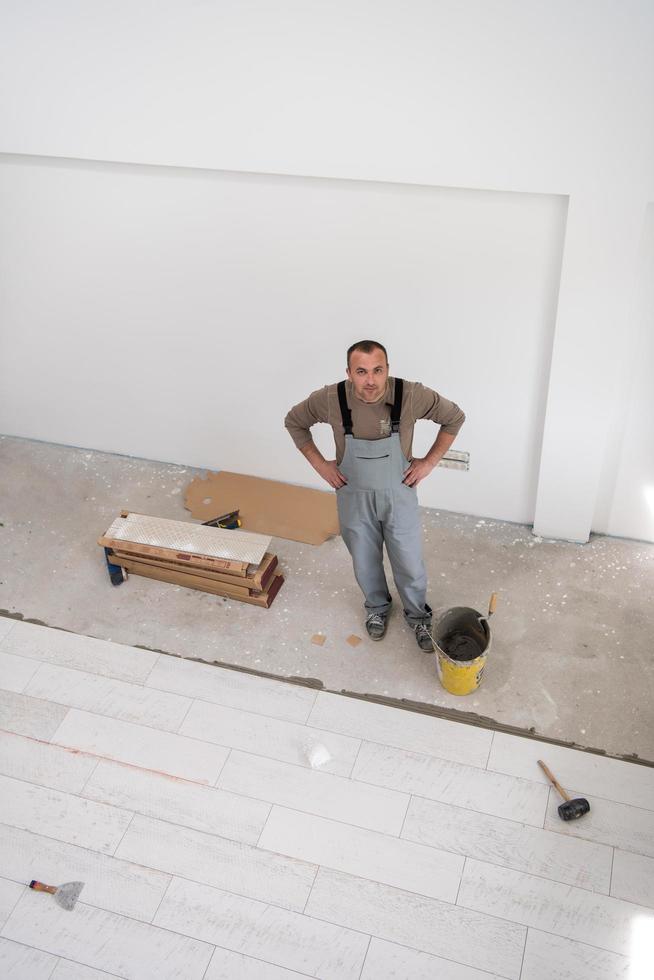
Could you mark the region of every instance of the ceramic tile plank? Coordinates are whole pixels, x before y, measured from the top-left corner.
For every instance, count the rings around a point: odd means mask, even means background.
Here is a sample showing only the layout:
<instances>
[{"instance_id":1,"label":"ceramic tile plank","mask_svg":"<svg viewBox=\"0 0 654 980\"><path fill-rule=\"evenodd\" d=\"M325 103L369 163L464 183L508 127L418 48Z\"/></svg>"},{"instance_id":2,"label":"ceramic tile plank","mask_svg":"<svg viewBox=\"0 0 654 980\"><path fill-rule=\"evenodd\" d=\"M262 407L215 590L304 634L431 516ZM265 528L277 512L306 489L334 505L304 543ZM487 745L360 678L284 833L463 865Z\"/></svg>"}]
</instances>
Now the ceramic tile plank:
<instances>
[{"instance_id":1,"label":"ceramic tile plank","mask_svg":"<svg viewBox=\"0 0 654 980\"><path fill-rule=\"evenodd\" d=\"M0 976L14 980L50 980L58 960L55 956L6 939L0 939Z\"/></svg>"},{"instance_id":2,"label":"ceramic tile plank","mask_svg":"<svg viewBox=\"0 0 654 980\"><path fill-rule=\"evenodd\" d=\"M354 782L350 779L233 750L222 771L217 785L235 793L377 831L398 835L411 797L407 794Z\"/></svg>"},{"instance_id":3,"label":"ceramic tile plank","mask_svg":"<svg viewBox=\"0 0 654 980\"><path fill-rule=\"evenodd\" d=\"M202 664L170 656L161 656L148 678L146 686L229 707L266 715L293 722L304 724L315 701L316 692L303 687L216 666Z\"/></svg>"},{"instance_id":4,"label":"ceramic tile plank","mask_svg":"<svg viewBox=\"0 0 654 980\"><path fill-rule=\"evenodd\" d=\"M453 903L456 899L464 861L464 857L386 835L315 816L274 806L259 842L259 847L315 864Z\"/></svg>"},{"instance_id":5,"label":"ceramic tile plank","mask_svg":"<svg viewBox=\"0 0 654 980\"><path fill-rule=\"evenodd\" d=\"M567 838L557 834L517 822L521 814L516 814L516 820L503 819L413 796L402 833L403 838L480 860L608 894L610 885L613 850L607 846Z\"/></svg>"},{"instance_id":6,"label":"ceramic tile plank","mask_svg":"<svg viewBox=\"0 0 654 980\"><path fill-rule=\"evenodd\" d=\"M28 697L22 694L0 690L0 729L33 738L49 740L64 719L68 711L66 707L43 700Z\"/></svg>"},{"instance_id":7,"label":"ceramic tile plank","mask_svg":"<svg viewBox=\"0 0 654 980\"><path fill-rule=\"evenodd\" d=\"M493 908L493 915L537 929L623 955L629 955L634 921L643 915L654 929L654 914L643 907L614 898L518 872L468 859L465 866L457 905L476 911Z\"/></svg>"},{"instance_id":8,"label":"ceramic tile plank","mask_svg":"<svg viewBox=\"0 0 654 980\"><path fill-rule=\"evenodd\" d=\"M310 763L308 755L312 747L324 744L331 757L320 770L346 776L350 773L360 743L357 739L309 728L301 725L248 712L197 701L192 706L180 729L180 734L201 738L217 744L279 760L309 767Z\"/></svg>"},{"instance_id":9,"label":"ceramic tile plank","mask_svg":"<svg viewBox=\"0 0 654 980\"><path fill-rule=\"evenodd\" d=\"M37 662L29 659L0 652L0 689L22 693L39 666Z\"/></svg>"},{"instance_id":10,"label":"ceramic tile plank","mask_svg":"<svg viewBox=\"0 0 654 980\"><path fill-rule=\"evenodd\" d=\"M56 744L80 749L112 761L117 761L210 785L214 784L228 754L227 749L195 739L101 716L76 709L69 709L66 717L51 739Z\"/></svg>"},{"instance_id":11,"label":"ceramic tile plank","mask_svg":"<svg viewBox=\"0 0 654 980\"><path fill-rule=\"evenodd\" d=\"M357 932L299 914L192 882L174 879L155 918L155 924L270 963L283 968L326 980L358 980L370 937Z\"/></svg>"},{"instance_id":12,"label":"ceramic tile plank","mask_svg":"<svg viewBox=\"0 0 654 980\"><path fill-rule=\"evenodd\" d=\"M561 801L555 790L551 788L546 815L545 828L559 834L601 843L649 856L654 858L654 817L649 810L618 803L585 794L591 806L591 811L579 820L565 822L560 819L557 809ZM573 798L583 795L573 789L568 792Z\"/></svg>"},{"instance_id":13,"label":"ceramic tile plank","mask_svg":"<svg viewBox=\"0 0 654 980\"><path fill-rule=\"evenodd\" d=\"M611 888L611 895L650 908L654 908L654 859L619 850L615 850Z\"/></svg>"},{"instance_id":14,"label":"ceramic tile plank","mask_svg":"<svg viewBox=\"0 0 654 980\"><path fill-rule=\"evenodd\" d=\"M584 787L582 795L587 798L589 794L618 802L654 810L654 768L555 745L544 744L538 741L501 733L495 734L487 769L528 779L549 785L545 775L537 764L539 758L543 759L566 791L572 786Z\"/></svg>"},{"instance_id":15,"label":"ceramic tile plank","mask_svg":"<svg viewBox=\"0 0 654 980\"><path fill-rule=\"evenodd\" d=\"M511 818L520 812L522 822L542 828L548 792L547 788L531 781L478 769L420 754L368 742L362 744L352 775L353 779L417 795L495 816Z\"/></svg>"},{"instance_id":16,"label":"ceramic tile plank","mask_svg":"<svg viewBox=\"0 0 654 980\"><path fill-rule=\"evenodd\" d=\"M107 973L84 965L60 958L50 980L116 980L116 975Z\"/></svg>"},{"instance_id":17,"label":"ceramic tile plank","mask_svg":"<svg viewBox=\"0 0 654 980\"><path fill-rule=\"evenodd\" d=\"M79 793L98 762L95 758L30 738L12 733L0 732L0 774L71 793Z\"/></svg>"},{"instance_id":18,"label":"ceramic tile plank","mask_svg":"<svg viewBox=\"0 0 654 980\"><path fill-rule=\"evenodd\" d=\"M528 933L521 980L637 980L630 968L630 961L623 956L529 928Z\"/></svg>"},{"instance_id":19,"label":"ceramic tile plank","mask_svg":"<svg viewBox=\"0 0 654 980\"><path fill-rule=\"evenodd\" d=\"M100 762L84 790L84 797L180 825L242 842L256 844L270 811L270 804L236 795L226 791L196 784L163 774L149 772L108 762Z\"/></svg>"},{"instance_id":20,"label":"ceramic tile plank","mask_svg":"<svg viewBox=\"0 0 654 980\"><path fill-rule=\"evenodd\" d=\"M469 980L503 980L499 976L438 957L390 942L372 938L360 980L408 980Z\"/></svg>"},{"instance_id":21,"label":"ceramic tile plank","mask_svg":"<svg viewBox=\"0 0 654 980\"><path fill-rule=\"evenodd\" d=\"M160 655L156 653L103 640L27 623L16 623L14 629L5 637L0 646L3 652L106 676L138 684L144 682Z\"/></svg>"},{"instance_id":22,"label":"ceramic tile plank","mask_svg":"<svg viewBox=\"0 0 654 980\"><path fill-rule=\"evenodd\" d=\"M116 980L115 974L110 974L78 963L60 958L50 980Z\"/></svg>"},{"instance_id":23,"label":"ceramic tile plank","mask_svg":"<svg viewBox=\"0 0 654 980\"><path fill-rule=\"evenodd\" d=\"M126 915L145 921L151 921L170 881L170 876L81 847L56 841L34 833L6 826L0 826L0 867L4 876L19 882L29 881L33 878L56 884L70 880L80 880L86 883L81 897L85 904Z\"/></svg>"},{"instance_id":24,"label":"ceramic tile plank","mask_svg":"<svg viewBox=\"0 0 654 980\"><path fill-rule=\"evenodd\" d=\"M108 854L112 854L131 820L133 814L51 789L7 777L0 777L0 822L15 828L25 830Z\"/></svg>"},{"instance_id":25,"label":"ceramic tile plank","mask_svg":"<svg viewBox=\"0 0 654 980\"><path fill-rule=\"evenodd\" d=\"M0 929L9 916L14 907L25 890L25 886L9 880L5 878L0 878Z\"/></svg>"},{"instance_id":26,"label":"ceramic tile plank","mask_svg":"<svg viewBox=\"0 0 654 980\"><path fill-rule=\"evenodd\" d=\"M306 910L306 914L336 924L345 924L354 929L478 969L496 973L511 980L518 980L526 932L525 927L488 915L470 911L451 904L338 872L320 868Z\"/></svg>"},{"instance_id":27,"label":"ceramic tile plank","mask_svg":"<svg viewBox=\"0 0 654 980\"><path fill-rule=\"evenodd\" d=\"M293 971L232 951L217 947L203 980L258 980L304 980L307 975Z\"/></svg>"},{"instance_id":28,"label":"ceramic tile plank","mask_svg":"<svg viewBox=\"0 0 654 980\"><path fill-rule=\"evenodd\" d=\"M14 626L16 621L0 615L0 643L7 636Z\"/></svg>"},{"instance_id":29,"label":"ceramic tile plank","mask_svg":"<svg viewBox=\"0 0 654 980\"><path fill-rule=\"evenodd\" d=\"M328 693L319 692L308 721L308 725L365 740L425 754L485 769L493 733L484 729L414 712Z\"/></svg>"},{"instance_id":30,"label":"ceramic tile plank","mask_svg":"<svg viewBox=\"0 0 654 980\"><path fill-rule=\"evenodd\" d=\"M301 861L262 851L248 845L137 815L116 852L116 856L168 873L227 890L243 896L273 903L285 908L301 911L304 907L316 870L314 866Z\"/></svg>"},{"instance_id":31,"label":"ceramic tile plank","mask_svg":"<svg viewBox=\"0 0 654 980\"><path fill-rule=\"evenodd\" d=\"M175 733L191 704L191 699L174 694L149 689L142 686L90 673L49 664L41 664L27 685L25 693L32 697L39 698L125 721L132 722Z\"/></svg>"},{"instance_id":32,"label":"ceramic tile plank","mask_svg":"<svg viewBox=\"0 0 654 980\"><path fill-rule=\"evenodd\" d=\"M4 927L3 933L5 937L116 975L127 980L201 980L213 951L210 945L116 914L93 908L78 901L73 915L37 893L28 892L20 901Z\"/></svg>"}]
</instances>

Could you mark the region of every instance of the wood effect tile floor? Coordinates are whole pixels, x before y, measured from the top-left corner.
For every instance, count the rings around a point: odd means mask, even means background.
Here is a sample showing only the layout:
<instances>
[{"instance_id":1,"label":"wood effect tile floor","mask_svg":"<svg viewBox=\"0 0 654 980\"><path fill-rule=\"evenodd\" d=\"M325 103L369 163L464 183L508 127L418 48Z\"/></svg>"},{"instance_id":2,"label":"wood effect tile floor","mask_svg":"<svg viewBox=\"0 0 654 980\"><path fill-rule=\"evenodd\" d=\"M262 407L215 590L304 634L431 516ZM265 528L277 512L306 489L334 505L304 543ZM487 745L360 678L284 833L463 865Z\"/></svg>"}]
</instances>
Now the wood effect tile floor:
<instances>
[{"instance_id":1,"label":"wood effect tile floor","mask_svg":"<svg viewBox=\"0 0 654 980\"><path fill-rule=\"evenodd\" d=\"M155 980L289 980L295 978L486 980L646 980L654 960L654 769L475 727L21 622L0 619L0 976L18 980ZM586 795L593 809L584 819L568 825L557 818L557 800L536 763L543 757L573 795ZM82 879L86 885L72 913L25 887L33 876L53 884Z\"/></svg>"}]
</instances>

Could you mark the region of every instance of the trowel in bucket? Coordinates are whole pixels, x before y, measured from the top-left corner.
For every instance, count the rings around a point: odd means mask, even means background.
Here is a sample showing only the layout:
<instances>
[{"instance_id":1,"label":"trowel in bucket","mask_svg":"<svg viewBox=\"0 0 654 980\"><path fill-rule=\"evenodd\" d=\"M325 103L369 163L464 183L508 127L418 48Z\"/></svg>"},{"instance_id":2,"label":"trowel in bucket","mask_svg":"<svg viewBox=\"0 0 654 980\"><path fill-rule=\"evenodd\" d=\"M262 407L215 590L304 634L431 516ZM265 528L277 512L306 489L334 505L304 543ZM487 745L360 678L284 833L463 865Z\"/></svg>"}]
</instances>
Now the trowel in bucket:
<instances>
[{"instance_id":1,"label":"trowel in bucket","mask_svg":"<svg viewBox=\"0 0 654 980\"><path fill-rule=\"evenodd\" d=\"M84 886L84 882L71 882L65 883L59 886L53 886L45 884L36 880L32 880L29 884L30 888L37 891L41 891L49 893L53 895L55 900L60 906L66 910L72 910Z\"/></svg>"}]
</instances>

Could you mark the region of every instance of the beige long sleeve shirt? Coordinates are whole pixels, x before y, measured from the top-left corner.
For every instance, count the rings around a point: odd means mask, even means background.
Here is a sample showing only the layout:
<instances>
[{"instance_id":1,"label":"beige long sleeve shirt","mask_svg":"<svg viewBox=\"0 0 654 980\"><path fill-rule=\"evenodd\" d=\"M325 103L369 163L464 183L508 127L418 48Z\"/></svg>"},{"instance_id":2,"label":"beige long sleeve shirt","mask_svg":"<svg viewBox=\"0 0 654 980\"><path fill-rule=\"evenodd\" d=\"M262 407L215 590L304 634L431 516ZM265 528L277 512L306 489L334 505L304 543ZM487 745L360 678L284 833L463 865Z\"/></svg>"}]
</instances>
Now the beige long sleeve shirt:
<instances>
[{"instance_id":1,"label":"beige long sleeve shirt","mask_svg":"<svg viewBox=\"0 0 654 980\"><path fill-rule=\"evenodd\" d=\"M465 420L464 412L453 402L417 382L404 381L404 386L399 434L403 453L410 462L412 458L412 442L415 422L420 419L428 419L441 426L445 431L456 435ZM294 406L287 414L284 423L298 450L312 441L310 428L319 422L331 425L334 434L337 464L341 463L345 448L345 438L337 392L337 384L331 384L311 393L307 399ZM353 435L357 438L372 440L387 437L390 433L390 412L394 401L395 379L389 377L385 396L375 403L366 403L357 398L350 380L345 381L347 401L352 413Z\"/></svg>"}]
</instances>

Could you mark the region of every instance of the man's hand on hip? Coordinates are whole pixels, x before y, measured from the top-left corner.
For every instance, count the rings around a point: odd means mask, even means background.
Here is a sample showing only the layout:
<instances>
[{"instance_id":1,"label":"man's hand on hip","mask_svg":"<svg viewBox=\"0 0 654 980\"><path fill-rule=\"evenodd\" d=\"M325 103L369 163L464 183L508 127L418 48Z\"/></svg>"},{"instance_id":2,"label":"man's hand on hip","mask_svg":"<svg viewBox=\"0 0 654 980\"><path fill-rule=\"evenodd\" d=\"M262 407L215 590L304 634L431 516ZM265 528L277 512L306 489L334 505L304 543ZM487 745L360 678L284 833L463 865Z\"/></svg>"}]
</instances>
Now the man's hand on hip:
<instances>
[{"instance_id":1,"label":"man's hand on hip","mask_svg":"<svg viewBox=\"0 0 654 980\"><path fill-rule=\"evenodd\" d=\"M436 465L426 457L423 458L414 458L409 467L404 473L403 482L410 487L415 486L431 473Z\"/></svg>"},{"instance_id":2,"label":"man's hand on hip","mask_svg":"<svg viewBox=\"0 0 654 980\"><path fill-rule=\"evenodd\" d=\"M336 460L323 460L315 464L314 467L321 477L331 486L335 489L339 489L347 483L345 476L338 470Z\"/></svg>"}]
</instances>

